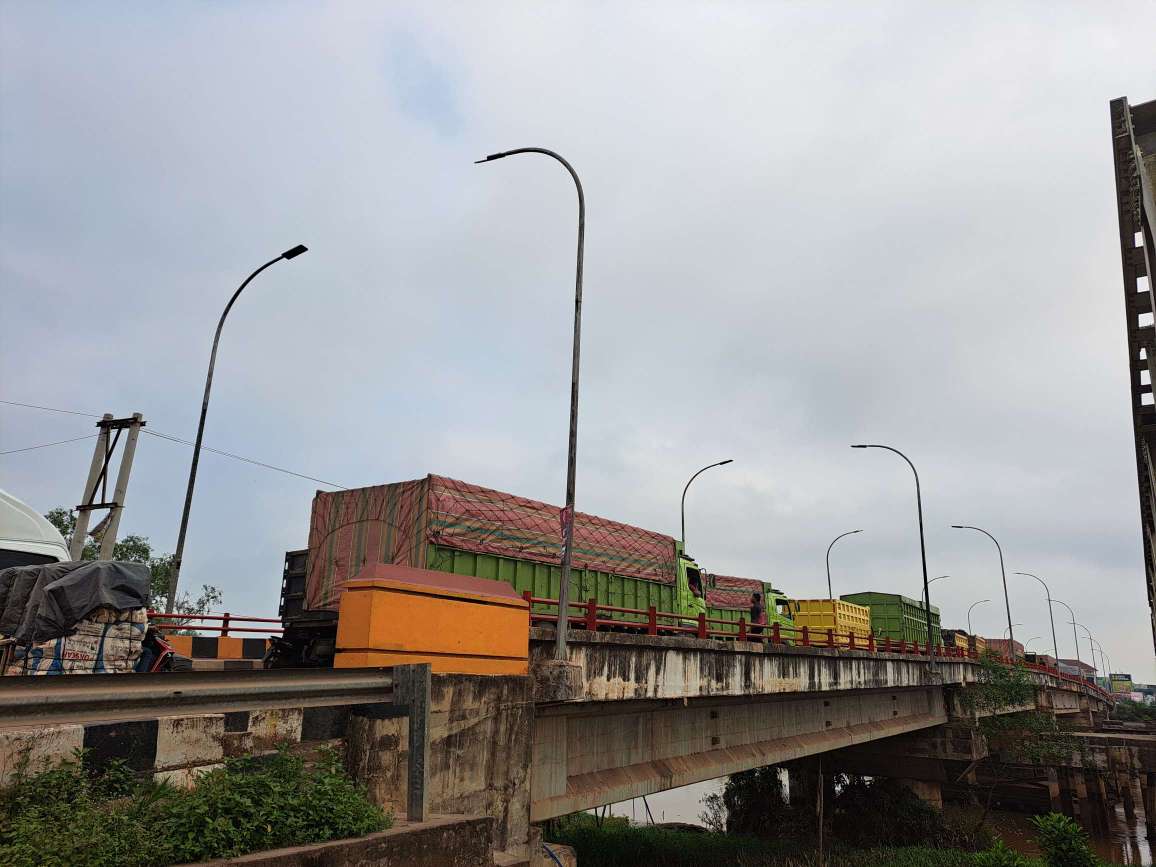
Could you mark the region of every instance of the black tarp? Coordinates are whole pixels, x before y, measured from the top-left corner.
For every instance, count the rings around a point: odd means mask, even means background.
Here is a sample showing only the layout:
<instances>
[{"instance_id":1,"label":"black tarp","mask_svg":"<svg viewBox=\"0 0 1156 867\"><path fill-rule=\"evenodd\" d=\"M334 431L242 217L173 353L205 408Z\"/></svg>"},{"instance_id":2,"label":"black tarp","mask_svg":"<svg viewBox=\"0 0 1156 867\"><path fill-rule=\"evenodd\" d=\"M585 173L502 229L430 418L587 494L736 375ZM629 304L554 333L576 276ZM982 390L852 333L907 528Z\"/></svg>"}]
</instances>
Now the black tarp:
<instances>
[{"instance_id":1,"label":"black tarp","mask_svg":"<svg viewBox=\"0 0 1156 867\"><path fill-rule=\"evenodd\" d=\"M51 640L71 633L75 624L98 608L110 608L117 611L123 611L147 607L150 599L150 570L146 564L117 561L93 561L83 563L39 588L41 599L30 599L30 607L39 601L35 611L21 628L21 632L15 636L19 643L37 643Z\"/></svg>"}]
</instances>

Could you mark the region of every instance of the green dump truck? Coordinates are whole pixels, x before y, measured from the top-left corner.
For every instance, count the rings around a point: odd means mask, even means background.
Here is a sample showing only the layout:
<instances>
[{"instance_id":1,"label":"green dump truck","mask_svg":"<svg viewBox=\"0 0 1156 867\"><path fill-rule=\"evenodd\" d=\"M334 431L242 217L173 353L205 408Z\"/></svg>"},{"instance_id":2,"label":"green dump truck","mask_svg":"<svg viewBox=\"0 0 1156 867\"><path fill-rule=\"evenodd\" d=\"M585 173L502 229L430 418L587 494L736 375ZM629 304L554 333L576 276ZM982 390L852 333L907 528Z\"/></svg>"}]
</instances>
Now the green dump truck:
<instances>
[{"instance_id":1,"label":"green dump truck","mask_svg":"<svg viewBox=\"0 0 1156 867\"><path fill-rule=\"evenodd\" d=\"M503 581L537 599L556 600L560 589L561 510L555 506L436 475L428 475L422 479L335 492L318 492L314 498L308 549L287 553L283 578L281 612L285 630L273 664L319 665L332 658L337 612L343 587L367 565L389 563ZM768 582L706 573L674 537L579 512L574 519L574 546L569 591L571 603L594 600L600 605L645 611L650 607L691 620L703 611L707 617L736 625L710 624L711 629L738 632L738 619L748 617L752 592L764 594L768 623L791 623L786 596ZM646 614L615 612L613 619L644 626ZM536 602L536 612L556 614L556 606Z\"/></svg>"}]
</instances>

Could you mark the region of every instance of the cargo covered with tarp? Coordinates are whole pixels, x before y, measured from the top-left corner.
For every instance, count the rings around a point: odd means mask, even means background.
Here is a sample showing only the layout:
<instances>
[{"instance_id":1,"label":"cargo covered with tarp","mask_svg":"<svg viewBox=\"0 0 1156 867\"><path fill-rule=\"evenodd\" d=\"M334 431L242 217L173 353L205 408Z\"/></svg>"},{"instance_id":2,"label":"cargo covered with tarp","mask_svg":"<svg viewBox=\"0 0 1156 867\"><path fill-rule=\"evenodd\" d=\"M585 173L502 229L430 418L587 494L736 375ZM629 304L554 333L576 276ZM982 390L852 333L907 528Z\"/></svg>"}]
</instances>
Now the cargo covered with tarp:
<instances>
[{"instance_id":1,"label":"cargo covered with tarp","mask_svg":"<svg viewBox=\"0 0 1156 867\"><path fill-rule=\"evenodd\" d=\"M91 611L85 617L74 623L69 634L36 643L25 649L8 673L27 675L51 675L80 673L107 674L125 674L133 672L141 654L143 641L148 627L147 612L143 607L119 611L105 606Z\"/></svg>"},{"instance_id":2,"label":"cargo covered with tarp","mask_svg":"<svg viewBox=\"0 0 1156 867\"><path fill-rule=\"evenodd\" d=\"M72 561L0 570L0 636L8 648L16 647L6 674L130 673L139 657L146 629L151 580L149 568L146 564L115 561Z\"/></svg>"},{"instance_id":3,"label":"cargo covered with tarp","mask_svg":"<svg viewBox=\"0 0 1156 867\"><path fill-rule=\"evenodd\" d=\"M707 604L717 608L749 610L752 603L752 593L764 593L764 585L762 581L734 576L716 575L710 575L708 579L708 585L713 583L713 587L707 590Z\"/></svg>"},{"instance_id":4,"label":"cargo covered with tarp","mask_svg":"<svg viewBox=\"0 0 1156 867\"><path fill-rule=\"evenodd\" d=\"M318 492L313 501L305 598L305 608L336 610L344 584L353 579L366 564L383 563L429 569L430 549L444 548L544 564L559 564L562 552L562 511L561 507L436 475L428 475L423 479L336 492ZM580 512L575 515L573 567L672 585L675 581L675 540L670 536Z\"/></svg>"}]
</instances>

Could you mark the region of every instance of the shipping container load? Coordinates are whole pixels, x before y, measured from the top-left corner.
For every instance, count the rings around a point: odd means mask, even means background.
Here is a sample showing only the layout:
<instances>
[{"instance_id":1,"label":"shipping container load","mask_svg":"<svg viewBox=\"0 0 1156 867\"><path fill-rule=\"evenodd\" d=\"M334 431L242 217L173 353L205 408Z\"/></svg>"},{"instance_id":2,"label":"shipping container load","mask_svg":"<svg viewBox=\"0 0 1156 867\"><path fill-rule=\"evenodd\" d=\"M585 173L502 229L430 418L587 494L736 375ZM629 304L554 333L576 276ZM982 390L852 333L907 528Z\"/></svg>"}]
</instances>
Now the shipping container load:
<instances>
[{"instance_id":1,"label":"shipping container load","mask_svg":"<svg viewBox=\"0 0 1156 867\"><path fill-rule=\"evenodd\" d=\"M866 606L845 600L820 599L790 600L790 611L796 627L806 626L810 632L817 631L824 633L828 630L832 630L838 635L854 634L858 638L867 639L871 633L872 629L870 609Z\"/></svg>"},{"instance_id":2,"label":"shipping container load","mask_svg":"<svg viewBox=\"0 0 1156 867\"><path fill-rule=\"evenodd\" d=\"M897 594L868 591L841 595L841 599L870 608L871 626L877 640L889 638L896 641L918 642L926 645L928 638L927 613L922 602ZM930 610L933 641L938 638L940 631L939 607L932 605Z\"/></svg>"}]
</instances>

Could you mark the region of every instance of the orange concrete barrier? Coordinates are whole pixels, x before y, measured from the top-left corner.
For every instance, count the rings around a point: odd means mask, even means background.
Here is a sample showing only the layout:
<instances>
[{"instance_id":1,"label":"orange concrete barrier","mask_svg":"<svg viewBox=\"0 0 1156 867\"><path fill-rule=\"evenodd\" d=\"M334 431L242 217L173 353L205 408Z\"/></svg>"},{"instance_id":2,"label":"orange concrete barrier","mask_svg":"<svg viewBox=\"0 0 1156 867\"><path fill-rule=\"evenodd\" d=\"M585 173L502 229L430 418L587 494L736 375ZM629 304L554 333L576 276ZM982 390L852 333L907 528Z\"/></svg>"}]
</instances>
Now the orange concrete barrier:
<instances>
[{"instance_id":1,"label":"orange concrete barrier","mask_svg":"<svg viewBox=\"0 0 1156 867\"><path fill-rule=\"evenodd\" d=\"M367 567L345 586L340 602L335 667L376 667L429 662L433 672L496 675L524 675L528 673L529 606L508 583L407 567L379 564Z\"/></svg>"}]
</instances>

